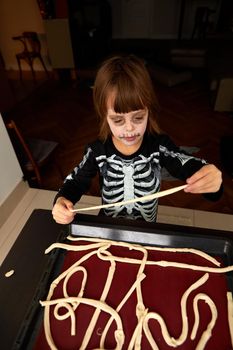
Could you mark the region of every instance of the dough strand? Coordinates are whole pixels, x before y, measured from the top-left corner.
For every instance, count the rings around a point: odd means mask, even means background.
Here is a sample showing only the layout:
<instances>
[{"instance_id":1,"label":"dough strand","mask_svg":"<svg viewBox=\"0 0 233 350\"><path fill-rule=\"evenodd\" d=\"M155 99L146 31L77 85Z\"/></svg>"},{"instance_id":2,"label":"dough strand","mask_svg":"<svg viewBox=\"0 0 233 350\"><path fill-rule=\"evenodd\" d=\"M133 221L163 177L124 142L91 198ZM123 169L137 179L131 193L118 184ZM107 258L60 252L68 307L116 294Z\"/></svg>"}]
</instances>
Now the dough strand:
<instances>
[{"instance_id":1,"label":"dough strand","mask_svg":"<svg viewBox=\"0 0 233 350\"><path fill-rule=\"evenodd\" d=\"M127 205L133 203L146 201L150 201L154 199L169 195L181 190L182 190L187 187L187 185L183 185L174 188L162 191L149 195L145 195L145 196L132 199L125 201L107 204L99 205L90 207L74 209L70 210L73 212L79 212L91 210L102 209L113 207L117 207Z\"/></svg>"}]
</instances>

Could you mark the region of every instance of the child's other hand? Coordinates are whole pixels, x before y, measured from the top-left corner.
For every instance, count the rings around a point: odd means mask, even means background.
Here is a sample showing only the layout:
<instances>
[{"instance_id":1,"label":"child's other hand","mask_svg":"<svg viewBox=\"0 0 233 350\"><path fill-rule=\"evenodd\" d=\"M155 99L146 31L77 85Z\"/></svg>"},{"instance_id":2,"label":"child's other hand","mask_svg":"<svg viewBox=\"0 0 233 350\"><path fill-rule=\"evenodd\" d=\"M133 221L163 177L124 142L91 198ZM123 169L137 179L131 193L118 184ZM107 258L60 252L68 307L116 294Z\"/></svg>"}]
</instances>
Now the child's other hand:
<instances>
[{"instance_id":1,"label":"child's other hand","mask_svg":"<svg viewBox=\"0 0 233 350\"><path fill-rule=\"evenodd\" d=\"M204 165L200 170L195 173L189 178L185 181L188 185L184 190L185 192L196 193L210 193L217 192L220 188L222 181L222 174L220 170L214 165L212 164L207 164L209 165Z\"/></svg>"},{"instance_id":2,"label":"child's other hand","mask_svg":"<svg viewBox=\"0 0 233 350\"><path fill-rule=\"evenodd\" d=\"M52 210L52 214L55 221L60 224L68 224L73 221L75 215L76 214L70 211L73 209L73 203L65 198L63 197L59 197L56 202Z\"/></svg>"}]
</instances>

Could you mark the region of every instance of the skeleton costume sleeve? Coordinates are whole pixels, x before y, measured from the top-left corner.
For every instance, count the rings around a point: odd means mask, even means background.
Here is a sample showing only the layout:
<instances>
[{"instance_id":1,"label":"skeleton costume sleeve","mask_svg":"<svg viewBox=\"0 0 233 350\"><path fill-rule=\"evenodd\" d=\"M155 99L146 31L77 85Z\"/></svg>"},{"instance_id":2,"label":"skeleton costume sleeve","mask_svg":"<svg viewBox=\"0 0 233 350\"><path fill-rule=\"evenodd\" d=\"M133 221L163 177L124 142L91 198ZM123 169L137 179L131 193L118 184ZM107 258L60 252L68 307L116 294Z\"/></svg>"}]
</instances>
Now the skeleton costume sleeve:
<instances>
[{"instance_id":1,"label":"skeleton costume sleeve","mask_svg":"<svg viewBox=\"0 0 233 350\"><path fill-rule=\"evenodd\" d=\"M62 196L70 200L74 204L79 201L82 195L86 193L90 187L92 178L96 175L98 169L94 154L92 148L88 145L85 150L83 158L79 165L75 167L71 173L66 177L63 184L55 198L54 203L56 202L57 198Z\"/></svg>"},{"instance_id":2,"label":"skeleton costume sleeve","mask_svg":"<svg viewBox=\"0 0 233 350\"><path fill-rule=\"evenodd\" d=\"M159 135L153 136L149 134L145 134L142 144L138 151L130 156L122 155L115 147L110 137L104 144L98 140L87 146L82 162L75 168L71 174L67 176L55 199L62 196L76 203L81 197L89 189L92 179L98 171L100 178L100 185L103 204L107 204L129 200L158 192L161 184L161 173L163 166L173 176L181 180L185 180L204 165L206 161L187 154L182 151L165 135ZM103 214L113 217L122 217L134 219L143 219L147 221L156 221L158 201L159 200L155 199L147 202L139 202L105 209Z\"/></svg>"}]
</instances>

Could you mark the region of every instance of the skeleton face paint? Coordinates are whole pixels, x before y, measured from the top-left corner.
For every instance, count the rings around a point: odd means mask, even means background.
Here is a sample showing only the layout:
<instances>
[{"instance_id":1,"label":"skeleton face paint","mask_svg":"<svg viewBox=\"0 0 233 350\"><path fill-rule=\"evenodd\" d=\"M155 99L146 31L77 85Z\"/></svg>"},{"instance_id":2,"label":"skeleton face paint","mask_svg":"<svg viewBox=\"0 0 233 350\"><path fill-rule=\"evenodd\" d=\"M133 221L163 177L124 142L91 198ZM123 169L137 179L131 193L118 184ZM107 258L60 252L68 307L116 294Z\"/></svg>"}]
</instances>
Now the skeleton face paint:
<instances>
[{"instance_id":1,"label":"skeleton face paint","mask_svg":"<svg viewBox=\"0 0 233 350\"><path fill-rule=\"evenodd\" d=\"M117 113L110 107L107 112L107 121L114 138L122 143L126 146L135 146L141 142L147 126L148 116L148 109L143 109L126 113Z\"/></svg>"}]
</instances>

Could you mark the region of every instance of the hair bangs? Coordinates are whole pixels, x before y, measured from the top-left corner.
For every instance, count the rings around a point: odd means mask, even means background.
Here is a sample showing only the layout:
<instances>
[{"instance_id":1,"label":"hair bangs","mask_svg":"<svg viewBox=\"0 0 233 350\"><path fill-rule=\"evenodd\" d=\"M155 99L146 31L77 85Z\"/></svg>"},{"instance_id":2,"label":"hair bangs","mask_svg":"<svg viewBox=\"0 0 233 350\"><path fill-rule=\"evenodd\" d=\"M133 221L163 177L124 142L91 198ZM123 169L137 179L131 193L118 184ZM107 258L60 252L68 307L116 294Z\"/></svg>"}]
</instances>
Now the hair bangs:
<instances>
[{"instance_id":1,"label":"hair bangs","mask_svg":"<svg viewBox=\"0 0 233 350\"><path fill-rule=\"evenodd\" d=\"M116 113L129 113L129 112L145 108L145 104L142 101L141 91L135 87L135 85L126 80L125 81L121 81L116 84L118 85L115 85L115 96L113 106Z\"/></svg>"}]
</instances>

